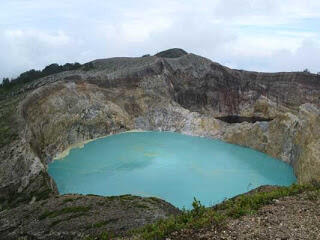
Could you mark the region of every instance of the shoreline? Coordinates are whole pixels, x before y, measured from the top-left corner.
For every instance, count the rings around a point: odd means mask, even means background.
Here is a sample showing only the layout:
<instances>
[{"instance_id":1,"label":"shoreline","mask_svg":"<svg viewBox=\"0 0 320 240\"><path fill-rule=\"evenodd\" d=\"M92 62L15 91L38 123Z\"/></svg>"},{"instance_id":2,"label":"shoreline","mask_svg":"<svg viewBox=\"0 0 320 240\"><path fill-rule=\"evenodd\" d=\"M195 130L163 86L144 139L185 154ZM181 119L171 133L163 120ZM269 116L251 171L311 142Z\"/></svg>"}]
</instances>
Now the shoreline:
<instances>
[{"instance_id":1,"label":"shoreline","mask_svg":"<svg viewBox=\"0 0 320 240\"><path fill-rule=\"evenodd\" d=\"M81 149L82 148L87 144L93 141L104 138L117 134L122 134L132 132L146 132L146 131L139 129L132 129L134 130L123 131L125 132L114 133L107 135L91 139L87 140L74 144L73 144L69 146L63 151L59 153L57 153L53 159L53 161L58 160L60 160L68 156L69 155L71 150L77 148Z\"/></svg>"}]
</instances>

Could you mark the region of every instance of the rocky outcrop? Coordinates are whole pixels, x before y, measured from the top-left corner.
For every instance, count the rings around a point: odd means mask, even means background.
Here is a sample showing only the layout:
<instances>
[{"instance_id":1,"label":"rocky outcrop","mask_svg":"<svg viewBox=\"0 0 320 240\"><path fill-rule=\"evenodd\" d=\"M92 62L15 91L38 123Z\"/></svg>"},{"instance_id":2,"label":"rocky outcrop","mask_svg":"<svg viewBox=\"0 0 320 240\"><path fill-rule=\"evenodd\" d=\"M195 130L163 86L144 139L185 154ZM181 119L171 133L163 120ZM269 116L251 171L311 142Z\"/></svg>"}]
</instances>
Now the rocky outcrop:
<instances>
[{"instance_id":1,"label":"rocky outcrop","mask_svg":"<svg viewBox=\"0 0 320 240\"><path fill-rule=\"evenodd\" d=\"M299 111L296 115L288 112L280 115L271 122L257 122L253 124L247 123L235 124L226 129L223 136L223 139L228 142L243 145L266 153L276 158L278 158L292 165L298 178L298 182L303 183L311 182L313 180L319 180L320 159L318 153L319 153L320 125L320 111L315 105L309 104L300 105Z\"/></svg>"},{"instance_id":2,"label":"rocky outcrop","mask_svg":"<svg viewBox=\"0 0 320 240\"><path fill-rule=\"evenodd\" d=\"M261 73L230 69L207 59L193 54L186 54L176 50L165 52L165 55L149 56L138 58L117 58L96 60L90 63L91 68L60 73L34 81L13 94L25 94L24 99L19 103L17 118L20 138L1 149L0 176L0 196L7 206L15 198L17 193L27 196L28 201L41 199L42 193L56 193L55 185L46 172L46 166L56 156L71 146L91 139L134 129L174 131L192 135L211 137L253 148L278 158L293 165L299 182L304 183L314 179L320 179L319 164L319 138L320 76L306 73ZM216 119L231 116L260 120L232 124Z\"/></svg>"},{"instance_id":3,"label":"rocky outcrop","mask_svg":"<svg viewBox=\"0 0 320 240\"><path fill-rule=\"evenodd\" d=\"M88 236L99 236L103 233L111 237L115 232L118 236L128 231L167 217L178 214L180 211L164 201L156 198L145 198L126 195L115 197L110 197L74 195L63 195L40 201L29 204L24 204L16 208L0 212L0 238L8 240L25 239L88 239Z\"/></svg>"}]
</instances>

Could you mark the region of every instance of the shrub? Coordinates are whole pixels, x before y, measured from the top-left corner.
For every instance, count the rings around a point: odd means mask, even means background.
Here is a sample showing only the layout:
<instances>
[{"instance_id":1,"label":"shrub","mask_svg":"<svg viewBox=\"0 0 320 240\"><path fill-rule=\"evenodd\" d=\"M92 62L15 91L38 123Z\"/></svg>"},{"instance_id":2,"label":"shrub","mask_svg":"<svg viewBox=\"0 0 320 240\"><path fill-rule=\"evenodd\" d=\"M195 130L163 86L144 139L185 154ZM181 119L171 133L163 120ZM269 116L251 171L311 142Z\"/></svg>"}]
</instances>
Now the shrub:
<instances>
[{"instance_id":1,"label":"shrub","mask_svg":"<svg viewBox=\"0 0 320 240\"><path fill-rule=\"evenodd\" d=\"M71 213L88 212L90 209L90 207L80 206L76 206L74 207L68 207L58 210L54 211L50 211L46 210L43 214L40 215L38 219L41 220L45 219L46 218L54 218L60 215Z\"/></svg>"},{"instance_id":2,"label":"shrub","mask_svg":"<svg viewBox=\"0 0 320 240\"><path fill-rule=\"evenodd\" d=\"M63 65L60 65L56 63L51 64L47 66L42 70L38 70L32 69L28 71L22 73L16 78L11 80L11 82L8 78L4 78L2 84L0 84L0 87L13 87L11 86L27 83L43 77L58 73L65 71L80 69L83 66L79 63L75 62L76 63L67 63Z\"/></svg>"}]
</instances>

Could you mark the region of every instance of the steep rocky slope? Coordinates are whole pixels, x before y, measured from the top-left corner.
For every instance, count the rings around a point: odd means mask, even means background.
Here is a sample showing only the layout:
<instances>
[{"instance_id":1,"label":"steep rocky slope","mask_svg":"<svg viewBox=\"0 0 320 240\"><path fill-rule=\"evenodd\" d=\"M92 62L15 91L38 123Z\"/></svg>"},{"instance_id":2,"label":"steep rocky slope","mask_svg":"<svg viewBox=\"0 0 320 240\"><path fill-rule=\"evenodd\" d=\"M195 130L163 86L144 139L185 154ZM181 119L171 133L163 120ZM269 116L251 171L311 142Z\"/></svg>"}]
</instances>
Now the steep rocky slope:
<instances>
[{"instance_id":1,"label":"steep rocky slope","mask_svg":"<svg viewBox=\"0 0 320 240\"><path fill-rule=\"evenodd\" d=\"M46 172L47 164L70 147L88 140L133 129L150 130L169 130L193 135L211 137L253 148L292 164L300 183L306 183L313 179L320 180L320 76L301 72L291 73L261 73L230 69L200 56L186 53L182 50L169 50L157 55L138 58L117 58L96 60L88 64L90 68L64 72L36 80L26 85L18 91L11 93L11 97L4 99L2 103L16 99L13 114L8 121L11 129L16 129L16 137L4 144L0 149L0 198L3 207L15 205L20 202L42 199L58 193L54 182Z\"/></svg>"}]
</instances>

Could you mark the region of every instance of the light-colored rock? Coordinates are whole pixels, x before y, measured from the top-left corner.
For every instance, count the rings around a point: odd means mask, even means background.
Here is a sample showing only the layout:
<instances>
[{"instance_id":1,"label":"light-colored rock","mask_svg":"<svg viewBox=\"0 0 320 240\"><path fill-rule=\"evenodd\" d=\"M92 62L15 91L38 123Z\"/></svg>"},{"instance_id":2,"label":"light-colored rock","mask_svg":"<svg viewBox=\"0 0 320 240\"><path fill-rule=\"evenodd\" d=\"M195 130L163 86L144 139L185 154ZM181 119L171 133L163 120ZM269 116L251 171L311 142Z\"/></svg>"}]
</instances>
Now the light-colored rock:
<instances>
[{"instance_id":1,"label":"light-colored rock","mask_svg":"<svg viewBox=\"0 0 320 240\"><path fill-rule=\"evenodd\" d=\"M282 160L292 165L298 178L298 183L306 183L311 181L320 179L320 159L319 154L320 124L320 117L319 110L315 105L309 104L305 104L300 106L298 114L287 113L280 115L271 122L249 124L247 123L235 124L227 128L222 138L227 142L234 143L252 148L266 153L274 157Z\"/></svg>"}]
</instances>

